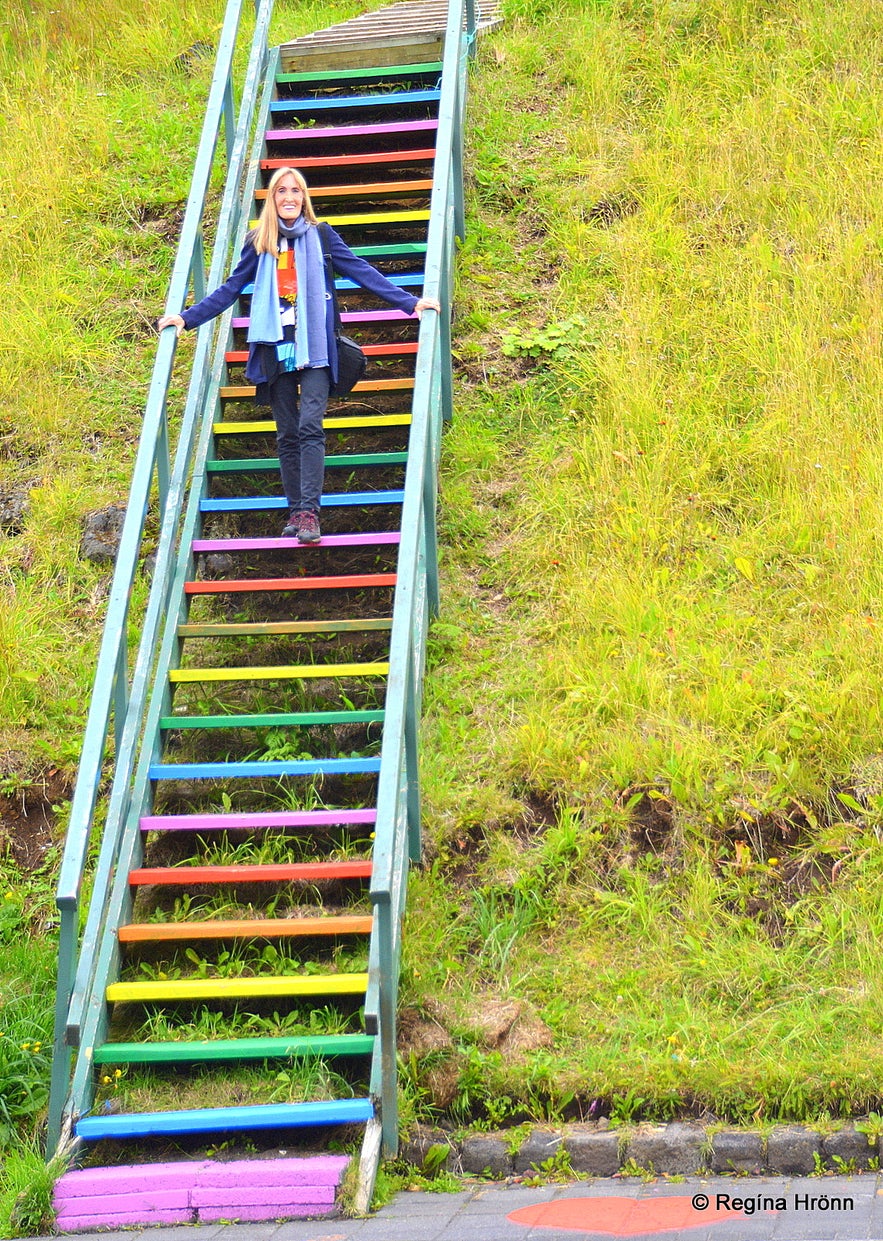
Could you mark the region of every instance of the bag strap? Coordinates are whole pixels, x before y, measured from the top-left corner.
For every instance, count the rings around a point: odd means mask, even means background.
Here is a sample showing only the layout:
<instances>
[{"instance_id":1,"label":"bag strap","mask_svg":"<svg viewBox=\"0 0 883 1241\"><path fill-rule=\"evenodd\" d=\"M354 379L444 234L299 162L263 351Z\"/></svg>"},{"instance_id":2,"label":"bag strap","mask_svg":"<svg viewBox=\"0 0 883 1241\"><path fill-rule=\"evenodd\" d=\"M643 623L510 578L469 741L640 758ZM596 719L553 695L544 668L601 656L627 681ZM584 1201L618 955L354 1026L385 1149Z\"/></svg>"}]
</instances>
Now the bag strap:
<instances>
[{"instance_id":1,"label":"bag strap","mask_svg":"<svg viewBox=\"0 0 883 1241\"><path fill-rule=\"evenodd\" d=\"M326 268L326 285L330 291L333 305L335 336L340 336L342 329L342 325L336 292L333 268L331 258L329 240L330 226L324 222L319 222L318 228L323 257Z\"/></svg>"}]
</instances>

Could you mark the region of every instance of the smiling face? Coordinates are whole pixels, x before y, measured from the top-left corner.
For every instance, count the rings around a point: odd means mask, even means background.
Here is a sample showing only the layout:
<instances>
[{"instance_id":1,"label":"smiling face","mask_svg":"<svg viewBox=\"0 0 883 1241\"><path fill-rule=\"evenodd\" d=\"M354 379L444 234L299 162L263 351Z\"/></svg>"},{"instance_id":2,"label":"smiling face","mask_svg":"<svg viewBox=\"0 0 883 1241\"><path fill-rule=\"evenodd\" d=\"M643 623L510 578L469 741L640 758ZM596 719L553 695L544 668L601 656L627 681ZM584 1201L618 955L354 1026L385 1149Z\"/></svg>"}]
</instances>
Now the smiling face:
<instances>
[{"instance_id":1,"label":"smiling face","mask_svg":"<svg viewBox=\"0 0 883 1241\"><path fill-rule=\"evenodd\" d=\"M292 173L286 173L278 182L273 192L274 203L278 217L287 224L293 223L302 213L304 201L304 190Z\"/></svg>"}]
</instances>

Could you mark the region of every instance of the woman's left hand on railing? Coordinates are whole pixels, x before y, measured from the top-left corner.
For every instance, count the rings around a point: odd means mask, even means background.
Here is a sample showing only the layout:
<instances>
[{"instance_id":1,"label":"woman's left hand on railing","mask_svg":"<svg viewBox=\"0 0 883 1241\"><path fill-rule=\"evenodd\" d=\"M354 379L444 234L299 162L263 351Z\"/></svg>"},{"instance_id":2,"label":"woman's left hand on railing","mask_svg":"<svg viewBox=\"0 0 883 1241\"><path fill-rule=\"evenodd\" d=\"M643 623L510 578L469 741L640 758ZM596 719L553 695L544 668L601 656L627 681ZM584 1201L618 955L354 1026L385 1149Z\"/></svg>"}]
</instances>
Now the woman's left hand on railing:
<instances>
[{"instance_id":1,"label":"woman's left hand on railing","mask_svg":"<svg viewBox=\"0 0 883 1241\"><path fill-rule=\"evenodd\" d=\"M418 318L422 318L422 312L428 308L440 313L441 309L439 301L433 298L421 298L415 306L414 311Z\"/></svg>"},{"instance_id":2,"label":"woman's left hand on railing","mask_svg":"<svg viewBox=\"0 0 883 1241\"><path fill-rule=\"evenodd\" d=\"M176 330L176 337L180 336L185 327L184 320L180 314L172 314L161 317L157 322L157 328L160 333L168 326L173 325Z\"/></svg>"}]
</instances>

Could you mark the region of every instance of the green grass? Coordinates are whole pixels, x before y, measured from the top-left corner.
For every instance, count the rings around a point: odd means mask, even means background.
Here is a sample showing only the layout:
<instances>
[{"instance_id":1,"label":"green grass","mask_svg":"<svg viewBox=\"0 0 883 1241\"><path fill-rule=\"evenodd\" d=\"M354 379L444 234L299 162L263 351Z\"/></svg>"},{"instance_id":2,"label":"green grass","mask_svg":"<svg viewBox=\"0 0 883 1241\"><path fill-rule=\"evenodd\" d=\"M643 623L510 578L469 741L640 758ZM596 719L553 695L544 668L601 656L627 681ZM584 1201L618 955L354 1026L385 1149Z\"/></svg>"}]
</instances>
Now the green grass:
<instances>
[{"instance_id":1,"label":"green grass","mask_svg":"<svg viewBox=\"0 0 883 1241\"><path fill-rule=\"evenodd\" d=\"M422 1073L423 1108L481 1112L508 1097L512 1115L597 1114L633 1092L646 1116L708 1111L735 1119L857 1114L877 1105L880 1073L881 797L879 462L881 167L871 136L880 122L880 37L864 0L832 10L802 3L570 4L552 9L526 0L482 47L470 105L469 226L458 281L458 413L445 441L441 511L443 611L431 648L422 754L432 870L412 885L405 947L407 1000L444 1023L454 1038L442 1091ZM546 1045L502 1056L482 1031L481 1010L495 999L517 1000L545 1030Z\"/></svg>"}]
</instances>

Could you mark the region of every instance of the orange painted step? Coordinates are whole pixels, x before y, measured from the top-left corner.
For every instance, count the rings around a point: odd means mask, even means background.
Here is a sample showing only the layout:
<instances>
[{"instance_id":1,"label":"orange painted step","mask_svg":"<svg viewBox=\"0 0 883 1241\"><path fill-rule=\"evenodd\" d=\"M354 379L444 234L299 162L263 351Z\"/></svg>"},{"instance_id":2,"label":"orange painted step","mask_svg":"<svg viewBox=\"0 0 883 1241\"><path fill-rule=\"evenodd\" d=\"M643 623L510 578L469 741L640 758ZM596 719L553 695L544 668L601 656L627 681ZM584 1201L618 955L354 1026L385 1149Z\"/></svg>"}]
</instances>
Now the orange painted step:
<instances>
[{"instance_id":1,"label":"orange painted step","mask_svg":"<svg viewBox=\"0 0 883 1241\"><path fill-rule=\"evenodd\" d=\"M396 573L380 573L330 577L317 577L235 580L205 580L186 582L184 588L185 594L242 593L262 591L275 591L394 586L396 582Z\"/></svg>"},{"instance_id":2,"label":"orange painted step","mask_svg":"<svg viewBox=\"0 0 883 1241\"><path fill-rule=\"evenodd\" d=\"M386 391L409 390L414 388L415 382L413 378L403 378L401 379L392 379L361 381L355 385L352 392L377 392ZM253 385L220 386L219 393L221 399L239 400L255 396L256 389Z\"/></svg>"},{"instance_id":3,"label":"orange painted step","mask_svg":"<svg viewBox=\"0 0 883 1241\"><path fill-rule=\"evenodd\" d=\"M362 345L362 350L366 356L374 357L387 356L393 356L401 354L416 354L418 349L418 341L393 344ZM229 364L248 362L248 350L232 350L225 353L225 361Z\"/></svg>"},{"instance_id":4,"label":"orange painted step","mask_svg":"<svg viewBox=\"0 0 883 1241\"><path fill-rule=\"evenodd\" d=\"M297 158L296 163L297 169L329 168L378 163L421 162L434 160L435 150L431 148L426 149L344 155L324 157ZM266 158L260 162L261 169L268 170L291 166L292 158Z\"/></svg>"},{"instance_id":5,"label":"orange painted step","mask_svg":"<svg viewBox=\"0 0 883 1241\"><path fill-rule=\"evenodd\" d=\"M199 939L260 938L304 937L357 934L370 934L373 922L372 916L340 916L266 919L220 920L197 922L146 923L124 925L119 928L118 937L121 943L144 943L194 940Z\"/></svg>"},{"instance_id":6,"label":"orange painted step","mask_svg":"<svg viewBox=\"0 0 883 1241\"><path fill-rule=\"evenodd\" d=\"M321 862L290 864L275 864L141 868L132 870L129 875L130 886L162 885L181 886L204 884L271 882L282 883L302 881L311 882L322 880L364 879L372 877L372 865L370 861Z\"/></svg>"},{"instance_id":7,"label":"orange painted step","mask_svg":"<svg viewBox=\"0 0 883 1241\"><path fill-rule=\"evenodd\" d=\"M349 186L339 186L315 188L310 190L311 197L315 199L320 198L368 196L384 193L397 193L428 192L432 187L432 181L427 178L409 181L393 181L377 183L362 183ZM255 190L255 200L265 200L268 192L264 189Z\"/></svg>"}]
</instances>

